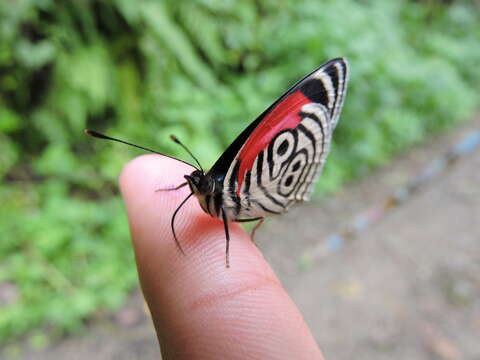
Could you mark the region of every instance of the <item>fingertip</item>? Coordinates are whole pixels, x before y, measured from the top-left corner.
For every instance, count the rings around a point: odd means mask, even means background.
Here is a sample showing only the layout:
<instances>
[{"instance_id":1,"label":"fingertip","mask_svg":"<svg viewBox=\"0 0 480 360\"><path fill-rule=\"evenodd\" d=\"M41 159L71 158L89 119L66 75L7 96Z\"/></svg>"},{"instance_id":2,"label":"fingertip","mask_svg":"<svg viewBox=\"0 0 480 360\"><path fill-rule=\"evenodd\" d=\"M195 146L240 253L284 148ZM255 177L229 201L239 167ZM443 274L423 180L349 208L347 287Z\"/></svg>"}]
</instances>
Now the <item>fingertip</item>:
<instances>
[{"instance_id":1,"label":"fingertip","mask_svg":"<svg viewBox=\"0 0 480 360\"><path fill-rule=\"evenodd\" d=\"M195 169L172 159L156 155L143 155L129 162L122 171L119 180L121 190L126 206L142 289L150 308L157 332L166 352L185 354L178 358L195 358L191 354L204 354L200 358L224 358L233 352L238 355L230 358L245 358L252 354L264 354L267 359L272 352L279 354L296 353L295 344L316 355L319 351L302 318L262 255L245 232L236 224L230 222L230 269L225 266L225 234L222 221L203 213L195 197L188 201L182 209L175 226L178 237L187 255L183 257L175 246L170 223L173 213L181 202L190 192L187 187L174 191L154 192L161 188L172 188L184 181L183 175L190 173ZM297 333L291 335L291 328Z\"/></svg>"},{"instance_id":2,"label":"fingertip","mask_svg":"<svg viewBox=\"0 0 480 360\"><path fill-rule=\"evenodd\" d=\"M190 193L188 186L173 191L159 191L157 190L173 189L185 181L184 175L189 174L196 169L181 162L165 157L150 154L137 157L125 165L119 178L120 188L126 206L134 244L141 245L153 242L156 247L166 243L169 247L174 244L171 222L174 212ZM193 195L181 208L175 220L175 231L184 249L192 255L201 253L207 256L211 249L217 255L222 254L223 267L225 263L224 254L225 234L222 221L205 213L200 207L197 199ZM240 239L251 247L251 240L237 224L228 223L232 237ZM223 251L218 251L221 246Z\"/></svg>"},{"instance_id":3,"label":"fingertip","mask_svg":"<svg viewBox=\"0 0 480 360\"><path fill-rule=\"evenodd\" d=\"M167 157L156 155L147 154L135 158L125 165L119 177L120 188L127 212L131 235L140 274L149 274L144 270L152 263L157 263L159 259L165 258L164 264L168 264L181 255L176 247L172 235L170 223L171 215L180 202L188 195L188 188L183 188L173 191L158 191L156 190L174 188L184 180L183 176L193 171L186 164ZM182 215L189 216L193 214L200 215L201 211L193 200L186 203L182 210ZM177 230L181 232L182 221L179 221Z\"/></svg>"}]
</instances>

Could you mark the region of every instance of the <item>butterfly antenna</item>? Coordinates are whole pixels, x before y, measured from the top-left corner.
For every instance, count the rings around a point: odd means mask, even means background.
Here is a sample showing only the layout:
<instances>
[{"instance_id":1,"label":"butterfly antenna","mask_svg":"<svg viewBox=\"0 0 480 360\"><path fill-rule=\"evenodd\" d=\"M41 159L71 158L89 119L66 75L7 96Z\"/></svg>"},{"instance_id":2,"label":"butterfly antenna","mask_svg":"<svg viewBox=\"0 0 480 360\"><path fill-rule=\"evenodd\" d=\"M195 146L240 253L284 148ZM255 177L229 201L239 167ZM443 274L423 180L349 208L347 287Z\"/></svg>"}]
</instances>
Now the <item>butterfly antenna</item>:
<instances>
[{"instance_id":1,"label":"butterfly antenna","mask_svg":"<svg viewBox=\"0 0 480 360\"><path fill-rule=\"evenodd\" d=\"M106 135L92 130L86 129L83 131L90 136L102 139L109 140L125 144L134 147L153 153L168 157L182 162L188 165L195 167L191 164L187 162L165 154L145 147L128 142L120 139L111 137ZM199 168L203 171L203 169Z\"/></svg>"},{"instance_id":2,"label":"butterfly antenna","mask_svg":"<svg viewBox=\"0 0 480 360\"><path fill-rule=\"evenodd\" d=\"M176 144L180 145L183 149L187 151L187 152L195 161L198 165L200 170L203 172L205 172L204 171L201 165L198 160L188 148L175 136L174 135L170 135L171 140L175 142Z\"/></svg>"}]
</instances>

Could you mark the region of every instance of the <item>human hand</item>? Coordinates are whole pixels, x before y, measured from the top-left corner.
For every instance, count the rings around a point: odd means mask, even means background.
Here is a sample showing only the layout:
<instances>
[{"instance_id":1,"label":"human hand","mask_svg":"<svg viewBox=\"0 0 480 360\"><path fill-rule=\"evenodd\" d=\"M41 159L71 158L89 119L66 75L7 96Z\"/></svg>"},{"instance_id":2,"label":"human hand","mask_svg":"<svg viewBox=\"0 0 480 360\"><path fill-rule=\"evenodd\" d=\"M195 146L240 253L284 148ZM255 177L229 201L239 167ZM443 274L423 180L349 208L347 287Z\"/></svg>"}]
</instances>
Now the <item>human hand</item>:
<instances>
[{"instance_id":1,"label":"human hand","mask_svg":"<svg viewBox=\"0 0 480 360\"><path fill-rule=\"evenodd\" d=\"M173 187L184 181L183 175L190 173L193 169L178 161L157 155L144 155L135 159L125 167L120 178L121 191L126 205L141 286L151 313L164 359L322 359L321 352L300 313L255 245L238 224L230 223L230 269L225 268L225 236L222 221L209 216L202 211L196 199L190 199L181 210L176 219L176 233L187 256L182 255L176 247L170 227L171 216L178 205L189 193L188 187L175 191L155 192L156 189Z\"/></svg>"}]
</instances>

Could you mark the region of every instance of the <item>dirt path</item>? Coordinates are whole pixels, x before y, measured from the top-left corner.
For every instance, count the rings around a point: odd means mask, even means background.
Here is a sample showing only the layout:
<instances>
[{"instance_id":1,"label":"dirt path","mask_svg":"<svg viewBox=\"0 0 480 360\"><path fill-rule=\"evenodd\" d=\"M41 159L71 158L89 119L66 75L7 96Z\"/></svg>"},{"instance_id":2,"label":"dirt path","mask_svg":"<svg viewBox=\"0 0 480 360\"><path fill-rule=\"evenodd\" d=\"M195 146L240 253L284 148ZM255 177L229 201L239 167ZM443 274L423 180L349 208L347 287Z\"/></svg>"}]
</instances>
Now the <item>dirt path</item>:
<instances>
[{"instance_id":1,"label":"dirt path","mask_svg":"<svg viewBox=\"0 0 480 360\"><path fill-rule=\"evenodd\" d=\"M480 129L480 120L468 122L456 131L433 139L430 143L415 149L369 177L325 201L308 203L281 217L271 220L259 231L258 242L304 315L328 359L398 359L421 360L441 359L450 360L480 358L480 149L461 159L438 176L407 201L383 216L379 222L362 233L340 249L322 258L307 270L300 270L301 256L332 233L342 228L357 214L382 199L394 189L406 182L422 168L473 129ZM23 359L157 359L159 355L152 327L144 315L141 297L137 294L117 317L116 321L93 325L88 335L74 337L42 351L28 351L17 356ZM298 237L299 228L304 234Z\"/></svg>"}]
</instances>

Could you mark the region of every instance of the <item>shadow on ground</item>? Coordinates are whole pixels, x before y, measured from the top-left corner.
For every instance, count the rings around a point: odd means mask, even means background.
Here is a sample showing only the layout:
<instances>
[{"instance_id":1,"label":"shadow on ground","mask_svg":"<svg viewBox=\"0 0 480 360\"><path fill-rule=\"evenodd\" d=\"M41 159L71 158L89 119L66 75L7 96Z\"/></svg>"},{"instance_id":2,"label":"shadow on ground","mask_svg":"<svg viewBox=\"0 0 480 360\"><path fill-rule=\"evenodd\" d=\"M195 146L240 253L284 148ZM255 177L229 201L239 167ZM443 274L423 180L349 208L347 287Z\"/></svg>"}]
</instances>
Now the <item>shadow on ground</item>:
<instances>
[{"instance_id":1,"label":"shadow on ground","mask_svg":"<svg viewBox=\"0 0 480 360\"><path fill-rule=\"evenodd\" d=\"M307 270L300 270L301 257L306 251L343 227L357 214L384 198L394 189L404 184L434 158L438 157L473 129L480 129L480 120L468 122L456 131L433 139L430 143L412 150L386 167L328 199L302 205L284 216L270 220L258 233L258 243L306 318L327 359L401 359L420 360L443 359L480 359L480 175L480 149L458 161L400 206L391 210L376 224L353 239L349 244L323 258ZM85 335L74 337L40 351L27 351L19 357L26 359L157 359L159 355L153 329L145 313L141 295L134 294L128 304L112 321L93 324Z\"/></svg>"}]
</instances>

